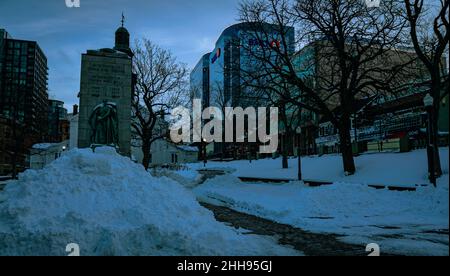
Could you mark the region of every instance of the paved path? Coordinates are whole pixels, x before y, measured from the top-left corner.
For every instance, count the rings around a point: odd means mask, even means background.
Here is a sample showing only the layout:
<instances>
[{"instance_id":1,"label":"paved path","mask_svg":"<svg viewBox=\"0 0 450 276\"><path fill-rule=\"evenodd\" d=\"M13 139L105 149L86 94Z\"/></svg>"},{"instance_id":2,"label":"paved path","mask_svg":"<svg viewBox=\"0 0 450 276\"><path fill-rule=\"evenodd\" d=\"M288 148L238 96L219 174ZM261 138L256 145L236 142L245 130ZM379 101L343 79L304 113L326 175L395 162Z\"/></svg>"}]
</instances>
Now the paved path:
<instances>
[{"instance_id":1,"label":"paved path","mask_svg":"<svg viewBox=\"0 0 450 276\"><path fill-rule=\"evenodd\" d=\"M198 170L198 171L201 176L200 180L197 182L191 187L188 188L194 188L205 183L207 180L215 178L215 177L227 174L228 173L222 170Z\"/></svg>"},{"instance_id":2,"label":"paved path","mask_svg":"<svg viewBox=\"0 0 450 276\"><path fill-rule=\"evenodd\" d=\"M369 254L365 252L365 246L352 245L339 241L337 235L311 233L288 225L281 224L254 216L234 211L228 208L216 206L204 203L200 203L206 208L212 211L218 221L225 223L237 228L243 228L249 230L254 234L259 235L274 236L278 238L278 242L282 245L289 245L309 256L366 256Z\"/></svg>"},{"instance_id":3,"label":"paved path","mask_svg":"<svg viewBox=\"0 0 450 276\"><path fill-rule=\"evenodd\" d=\"M313 233L287 225L276 223L272 221L247 214L238 212L228 208L201 203L204 206L214 212L217 220L226 223L252 231L256 234L278 236L280 244L288 244L308 255L368 255L365 251L364 245L358 246L347 244L338 240L339 235L325 234L319 234ZM439 243L448 246L448 229L438 230L420 233L431 235L423 239L430 242ZM218 175L222 175L228 173L223 171L218 170L214 171L201 172L202 176L201 180L195 186L203 184L206 180L211 179ZM383 235L384 238L394 238L411 239L410 235L406 236L398 235L391 237L388 235ZM381 226L379 227L389 229L389 226Z\"/></svg>"},{"instance_id":4,"label":"paved path","mask_svg":"<svg viewBox=\"0 0 450 276\"><path fill-rule=\"evenodd\" d=\"M255 216L235 211L229 208L217 206L205 203L200 203L206 208L212 211L218 221L232 226L238 228L243 228L248 230L257 235L275 236L281 245L288 245L308 256L366 256L370 253L365 252L365 245L359 246L345 243L339 240L339 235L329 234L319 234L310 232L284 224L277 223L272 221ZM203 184L206 180L211 179L219 175L227 174L223 171L217 170L215 171L201 171L202 176L201 181L197 182L196 186Z\"/></svg>"}]
</instances>

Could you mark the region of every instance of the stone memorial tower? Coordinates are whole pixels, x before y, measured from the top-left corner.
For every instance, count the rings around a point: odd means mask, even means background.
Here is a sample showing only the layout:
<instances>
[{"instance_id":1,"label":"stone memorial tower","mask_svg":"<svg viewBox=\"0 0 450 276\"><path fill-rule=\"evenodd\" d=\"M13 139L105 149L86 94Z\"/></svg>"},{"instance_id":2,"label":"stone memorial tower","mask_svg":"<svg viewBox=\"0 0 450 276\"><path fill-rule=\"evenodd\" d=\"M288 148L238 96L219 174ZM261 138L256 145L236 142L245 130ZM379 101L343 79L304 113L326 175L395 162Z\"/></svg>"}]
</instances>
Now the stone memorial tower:
<instances>
[{"instance_id":1,"label":"stone memorial tower","mask_svg":"<svg viewBox=\"0 0 450 276\"><path fill-rule=\"evenodd\" d=\"M132 65L133 54L130 48L130 34L124 26L124 19L122 15L122 26L117 29L115 36L115 47L111 49L89 50L82 55L80 91L79 95L80 101L78 144L78 148L87 148L93 145L109 145L118 147L120 154L130 157L131 151L131 105L133 88Z\"/></svg>"}]
</instances>

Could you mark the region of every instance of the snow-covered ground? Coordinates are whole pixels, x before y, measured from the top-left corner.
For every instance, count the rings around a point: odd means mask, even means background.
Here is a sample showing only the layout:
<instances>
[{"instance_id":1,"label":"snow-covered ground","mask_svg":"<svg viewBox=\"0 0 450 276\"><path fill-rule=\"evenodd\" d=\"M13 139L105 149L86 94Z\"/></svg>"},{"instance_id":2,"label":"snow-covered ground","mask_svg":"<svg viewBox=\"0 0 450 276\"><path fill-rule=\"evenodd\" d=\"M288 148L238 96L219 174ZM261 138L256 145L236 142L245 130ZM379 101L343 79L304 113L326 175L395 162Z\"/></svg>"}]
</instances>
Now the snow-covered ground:
<instances>
[{"instance_id":1,"label":"snow-covered ground","mask_svg":"<svg viewBox=\"0 0 450 276\"><path fill-rule=\"evenodd\" d=\"M384 252L414 255L449 255L449 249L449 197L448 148L441 151L441 155L444 175L439 181L437 189L431 186L418 188L416 192L401 192L372 189L365 184L407 185L426 183L426 153L422 151L400 154L376 154L364 155L356 159L358 172L355 176L345 177L341 174L340 159L336 156L329 156L310 158L304 158L303 171L307 178L334 181L335 185L316 187L308 187L299 182L284 184L241 183L236 176L244 176L278 178L295 178L296 169L280 170L280 160L260 160L250 164L244 161L225 163L208 163L209 168L227 166L236 170L233 174L219 177L208 181L194 190L199 200L218 205L226 206L236 210L316 232L343 234L342 241L364 245L375 242L379 244ZM199 166L193 163L191 167Z\"/></svg>"},{"instance_id":2,"label":"snow-covered ground","mask_svg":"<svg viewBox=\"0 0 450 276\"><path fill-rule=\"evenodd\" d=\"M360 183L378 185L407 186L415 187L416 184L420 185L428 183L427 174L427 157L425 149L406 153L374 153L364 154L355 158L357 170L357 174L350 176L345 176L342 166L342 160L340 154L309 157L302 158L302 171L304 179L332 182ZM289 169L281 169L281 159L264 159L250 162L245 160L226 163L222 162L208 162L207 167L209 169L223 168L234 169L233 175L238 176L261 178L280 179L297 179L297 158L289 159ZM444 166L445 173L448 173L448 148L441 148L441 154L442 162ZM193 169L203 169L203 163L188 164Z\"/></svg>"},{"instance_id":3,"label":"snow-covered ground","mask_svg":"<svg viewBox=\"0 0 450 276\"><path fill-rule=\"evenodd\" d=\"M8 182L5 190L0 192L0 255L66 255L66 244L77 243L80 247L81 255L294 255L300 253L289 248L280 246L271 238L246 234L244 229L237 230L216 221L212 213L199 205L192 193L171 179L164 177L153 177L140 166L115 153L115 149L105 148L98 148L95 154L88 150L72 150L42 170L29 170L20 175L20 180Z\"/></svg>"},{"instance_id":4,"label":"snow-covered ground","mask_svg":"<svg viewBox=\"0 0 450 276\"><path fill-rule=\"evenodd\" d=\"M202 179L202 177L200 173L196 170L195 170L188 168L176 169L178 170L170 169L155 168L150 170L151 174L156 177L166 177L177 182L186 188L192 188L199 184Z\"/></svg>"},{"instance_id":5,"label":"snow-covered ground","mask_svg":"<svg viewBox=\"0 0 450 276\"><path fill-rule=\"evenodd\" d=\"M426 155L424 150L400 154L391 153L367 154L356 158L358 170L357 175L345 177L342 172L340 155L303 158L303 173L307 179L332 181L334 185L313 188L296 181L284 184L242 183L237 176L296 179L296 159L290 159L290 169L280 169L281 161L269 159L256 161L216 162L209 162L206 168L223 170L228 174L207 180L196 169L203 169L203 164L188 164L188 170L158 170L151 175L140 166L116 154L113 149L103 148L94 153L89 150L72 150L42 170L27 170L18 181L9 181L4 191L0 191L0 255L65 255L66 244L75 243L80 245L81 255L294 255L300 253L277 244L274 238L250 235L243 229L236 230L216 221L212 213L199 205L196 199L209 203L229 207L236 210L315 232L341 234L343 241L365 246L370 243L379 243L382 252L416 255L448 255L449 203L448 148L441 151L444 176L439 180L438 188L417 186L417 192L397 192L370 188L367 184L410 186L427 183Z\"/></svg>"}]
</instances>

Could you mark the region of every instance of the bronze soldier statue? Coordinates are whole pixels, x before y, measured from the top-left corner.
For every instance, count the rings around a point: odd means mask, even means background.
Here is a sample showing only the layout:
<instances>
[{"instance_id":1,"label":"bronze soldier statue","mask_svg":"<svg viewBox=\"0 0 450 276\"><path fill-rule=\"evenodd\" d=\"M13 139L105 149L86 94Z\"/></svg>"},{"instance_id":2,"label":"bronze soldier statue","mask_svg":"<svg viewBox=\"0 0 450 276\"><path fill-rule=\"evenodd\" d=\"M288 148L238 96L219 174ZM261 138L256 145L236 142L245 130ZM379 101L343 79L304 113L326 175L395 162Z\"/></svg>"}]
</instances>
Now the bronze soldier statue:
<instances>
[{"instance_id":1,"label":"bronze soldier statue","mask_svg":"<svg viewBox=\"0 0 450 276\"><path fill-rule=\"evenodd\" d=\"M118 135L118 121L117 108L115 104L105 101L94 109L89 119L89 123L91 127L91 144L96 145L101 145L118 146L119 142Z\"/></svg>"}]
</instances>

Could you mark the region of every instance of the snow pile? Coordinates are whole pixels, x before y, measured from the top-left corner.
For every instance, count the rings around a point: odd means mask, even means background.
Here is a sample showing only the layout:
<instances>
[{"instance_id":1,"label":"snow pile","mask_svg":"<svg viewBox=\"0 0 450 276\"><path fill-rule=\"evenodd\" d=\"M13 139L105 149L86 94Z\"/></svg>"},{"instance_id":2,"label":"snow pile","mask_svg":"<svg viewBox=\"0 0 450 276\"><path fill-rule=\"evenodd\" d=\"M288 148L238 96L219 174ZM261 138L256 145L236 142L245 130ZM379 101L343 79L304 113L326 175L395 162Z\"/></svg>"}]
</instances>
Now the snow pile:
<instances>
[{"instance_id":1,"label":"snow pile","mask_svg":"<svg viewBox=\"0 0 450 276\"><path fill-rule=\"evenodd\" d=\"M66 255L66 245L70 243L78 243L81 255L278 255L296 254L293 250L278 246L272 239L243 234L239 231L215 221L212 213L199 205L192 194L175 182L167 178L154 178L139 165L135 164L128 159L117 155L113 149L98 148L95 154L88 150L73 150L41 171L29 170L20 176L20 180L9 182L4 191L0 193L0 255Z\"/></svg>"}]
</instances>

